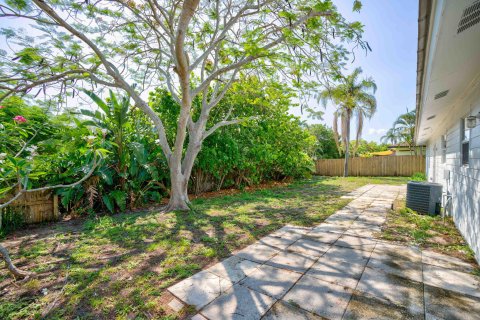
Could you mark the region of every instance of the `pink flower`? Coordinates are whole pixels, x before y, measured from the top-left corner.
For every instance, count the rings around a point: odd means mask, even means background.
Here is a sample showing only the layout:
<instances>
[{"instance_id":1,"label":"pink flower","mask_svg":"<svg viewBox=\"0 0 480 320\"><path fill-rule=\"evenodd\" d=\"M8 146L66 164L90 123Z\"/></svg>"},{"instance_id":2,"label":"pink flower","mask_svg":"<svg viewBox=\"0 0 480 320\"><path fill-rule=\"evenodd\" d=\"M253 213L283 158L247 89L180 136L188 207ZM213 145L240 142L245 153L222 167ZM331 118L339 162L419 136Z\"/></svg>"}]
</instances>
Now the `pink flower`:
<instances>
[{"instance_id":1,"label":"pink flower","mask_svg":"<svg viewBox=\"0 0 480 320\"><path fill-rule=\"evenodd\" d=\"M14 117L13 120L18 123L23 123L27 122L27 119L20 115L18 115Z\"/></svg>"},{"instance_id":2,"label":"pink flower","mask_svg":"<svg viewBox=\"0 0 480 320\"><path fill-rule=\"evenodd\" d=\"M0 109L2 109L6 107L2 105L1 106L0 104Z\"/></svg>"}]
</instances>

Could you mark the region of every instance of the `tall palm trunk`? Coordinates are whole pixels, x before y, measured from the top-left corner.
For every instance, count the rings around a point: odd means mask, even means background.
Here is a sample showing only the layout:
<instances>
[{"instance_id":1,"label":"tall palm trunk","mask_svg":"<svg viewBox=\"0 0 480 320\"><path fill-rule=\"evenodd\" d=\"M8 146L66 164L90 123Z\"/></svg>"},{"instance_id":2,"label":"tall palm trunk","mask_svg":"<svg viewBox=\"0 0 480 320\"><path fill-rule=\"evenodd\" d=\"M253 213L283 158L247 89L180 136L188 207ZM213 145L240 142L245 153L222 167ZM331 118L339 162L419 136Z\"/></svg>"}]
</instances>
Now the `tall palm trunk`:
<instances>
[{"instance_id":1,"label":"tall palm trunk","mask_svg":"<svg viewBox=\"0 0 480 320\"><path fill-rule=\"evenodd\" d=\"M344 171L344 177L348 176L349 161L350 137L350 130L351 110L347 109L346 113L346 117L345 126L346 124L345 133L345 152Z\"/></svg>"},{"instance_id":2,"label":"tall palm trunk","mask_svg":"<svg viewBox=\"0 0 480 320\"><path fill-rule=\"evenodd\" d=\"M338 112L334 112L333 129L332 127L335 142L337 149L337 150L339 157L342 153L342 150L340 138L340 135L338 131L338 122L339 114Z\"/></svg>"}]
</instances>

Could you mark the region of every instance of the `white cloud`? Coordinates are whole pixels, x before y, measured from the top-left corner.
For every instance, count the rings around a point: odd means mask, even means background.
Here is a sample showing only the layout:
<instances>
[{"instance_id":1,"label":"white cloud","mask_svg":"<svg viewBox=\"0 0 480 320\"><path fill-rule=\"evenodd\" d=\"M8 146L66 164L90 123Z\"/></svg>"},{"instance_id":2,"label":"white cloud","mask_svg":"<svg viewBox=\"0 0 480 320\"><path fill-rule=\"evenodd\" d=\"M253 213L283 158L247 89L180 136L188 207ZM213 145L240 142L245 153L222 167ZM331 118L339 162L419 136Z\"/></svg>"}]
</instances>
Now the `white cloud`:
<instances>
[{"instance_id":1,"label":"white cloud","mask_svg":"<svg viewBox=\"0 0 480 320\"><path fill-rule=\"evenodd\" d=\"M368 131L368 135L373 135L375 136L380 135L384 135L387 131L387 129L383 128L376 129L374 128L369 128Z\"/></svg>"}]
</instances>

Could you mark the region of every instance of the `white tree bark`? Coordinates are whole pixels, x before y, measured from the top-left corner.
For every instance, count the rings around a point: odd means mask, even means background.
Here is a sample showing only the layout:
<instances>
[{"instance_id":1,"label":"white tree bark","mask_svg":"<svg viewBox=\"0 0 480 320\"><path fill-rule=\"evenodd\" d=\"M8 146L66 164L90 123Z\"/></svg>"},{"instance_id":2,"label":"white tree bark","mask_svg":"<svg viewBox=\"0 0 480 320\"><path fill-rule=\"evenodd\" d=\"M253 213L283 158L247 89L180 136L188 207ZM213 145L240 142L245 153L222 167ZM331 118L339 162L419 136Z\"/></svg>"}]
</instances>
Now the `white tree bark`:
<instances>
[{"instance_id":1,"label":"white tree bark","mask_svg":"<svg viewBox=\"0 0 480 320\"><path fill-rule=\"evenodd\" d=\"M19 269L12 262L7 249L0 244L0 254L5 262L7 268L10 272L15 278L16 279L26 279L34 275L33 273Z\"/></svg>"}]
</instances>

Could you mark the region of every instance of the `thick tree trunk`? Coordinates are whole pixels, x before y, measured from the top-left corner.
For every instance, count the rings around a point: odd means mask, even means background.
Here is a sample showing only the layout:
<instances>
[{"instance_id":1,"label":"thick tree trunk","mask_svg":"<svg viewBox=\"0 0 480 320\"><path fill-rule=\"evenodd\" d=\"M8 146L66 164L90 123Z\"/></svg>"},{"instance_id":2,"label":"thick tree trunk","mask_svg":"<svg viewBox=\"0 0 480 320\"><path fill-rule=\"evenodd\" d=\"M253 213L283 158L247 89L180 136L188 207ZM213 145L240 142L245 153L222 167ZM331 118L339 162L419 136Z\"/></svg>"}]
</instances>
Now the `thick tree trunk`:
<instances>
[{"instance_id":1,"label":"thick tree trunk","mask_svg":"<svg viewBox=\"0 0 480 320\"><path fill-rule=\"evenodd\" d=\"M170 199L166 211L180 210L185 211L189 210L188 185L194 160L197 154L192 151L197 149L196 142L200 141L198 131L193 132L192 125L188 126L191 120L192 93L190 86L190 80L189 59L188 55L184 49L184 45L189 23L193 16L199 4L199 0L184 0L178 23L174 46L176 64L174 70L177 73L182 93L180 114L178 119L177 128L173 152L168 158L170 171L171 185ZM189 142L183 162L182 157L184 145L187 135L187 125L189 132Z\"/></svg>"},{"instance_id":2,"label":"thick tree trunk","mask_svg":"<svg viewBox=\"0 0 480 320\"><path fill-rule=\"evenodd\" d=\"M349 153L350 145L349 147L350 141L350 110L347 111L346 128L346 135L345 139L346 143L345 148L345 153L344 172L344 177L347 177L348 175L349 159Z\"/></svg>"},{"instance_id":3,"label":"thick tree trunk","mask_svg":"<svg viewBox=\"0 0 480 320\"><path fill-rule=\"evenodd\" d=\"M185 211L190 210L189 205L190 203L188 195L188 184L191 174L195 159L197 156L201 148L201 138L194 134L190 138L191 140L188 145L183 162L179 159L172 157L170 164L170 170L171 186L170 199L166 211L180 210Z\"/></svg>"},{"instance_id":4,"label":"thick tree trunk","mask_svg":"<svg viewBox=\"0 0 480 320\"><path fill-rule=\"evenodd\" d=\"M17 279L24 279L28 278L34 274L32 273L18 269L12 262L10 258L9 254L6 248L1 245L0 246L0 254L5 262L6 265L11 274Z\"/></svg>"},{"instance_id":5,"label":"thick tree trunk","mask_svg":"<svg viewBox=\"0 0 480 320\"><path fill-rule=\"evenodd\" d=\"M171 184L170 197L169 202L165 210L167 212L176 210L187 211L189 210L189 201L187 188L188 186L188 181L189 177L184 176L181 171L179 166L175 166L170 168L170 174Z\"/></svg>"}]
</instances>

